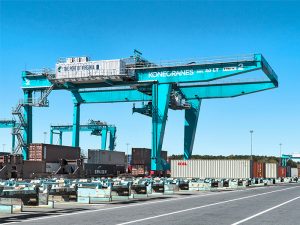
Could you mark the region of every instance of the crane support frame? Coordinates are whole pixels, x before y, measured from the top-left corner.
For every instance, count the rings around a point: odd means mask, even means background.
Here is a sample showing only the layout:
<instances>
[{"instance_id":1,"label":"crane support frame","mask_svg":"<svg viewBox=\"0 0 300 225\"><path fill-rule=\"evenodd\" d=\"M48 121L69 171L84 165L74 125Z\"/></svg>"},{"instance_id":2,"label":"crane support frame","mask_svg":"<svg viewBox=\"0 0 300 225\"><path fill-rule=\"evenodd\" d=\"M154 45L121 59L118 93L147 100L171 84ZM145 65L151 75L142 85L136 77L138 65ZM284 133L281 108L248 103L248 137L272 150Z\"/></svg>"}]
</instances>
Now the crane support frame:
<instances>
[{"instance_id":1,"label":"crane support frame","mask_svg":"<svg viewBox=\"0 0 300 225\"><path fill-rule=\"evenodd\" d=\"M55 83L55 75L51 74L47 71L41 73L37 73L26 71L22 73L24 96L28 102L33 92L49 90L55 91L60 90L66 90L72 92L74 104L73 113L73 135L72 142L73 146L79 146L80 108L81 104L94 103L140 102L152 102L152 122L152 146L151 159L152 163L151 168L154 170L161 170L160 153L163 141L165 127L169 105L170 93L174 91L178 92L187 102L192 108L182 108L185 112L185 123L184 150L185 160L191 157L201 102L204 99L236 97L278 87L278 79L276 74L265 59L261 54L253 54L246 57L233 57L214 60L191 61L183 63L163 64L152 63L147 60L141 60L136 57L136 64L128 68L128 74L133 74L132 78L128 80L107 79L84 82L80 82L80 78L73 82L69 80L65 82L61 81ZM26 124L24 130L24 138L27 144L32 143L32 106L24 105L24 116ZM240 75L258 70L262 70L266 76L264 80L248 81L243 79L237 82L229 82L225 78ZM22 152L25 159L27 158L27 150L25 145Z\"/></svg>"}]
</instances>

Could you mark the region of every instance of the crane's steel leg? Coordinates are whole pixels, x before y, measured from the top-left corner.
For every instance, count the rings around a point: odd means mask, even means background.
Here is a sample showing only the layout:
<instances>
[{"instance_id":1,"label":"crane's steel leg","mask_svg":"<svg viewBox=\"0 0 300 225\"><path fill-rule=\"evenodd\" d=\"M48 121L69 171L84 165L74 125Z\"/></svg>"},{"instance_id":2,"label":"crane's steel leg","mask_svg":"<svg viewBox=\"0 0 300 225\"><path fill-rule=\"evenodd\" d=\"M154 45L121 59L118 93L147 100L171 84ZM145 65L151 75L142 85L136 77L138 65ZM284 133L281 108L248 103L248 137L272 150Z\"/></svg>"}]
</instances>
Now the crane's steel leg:
<instances>
[{"instance_id":1,"label":"crane's steel leg","mask_svg":"<svg viewBox=\"0 0 300 225\"><path fill-rule=\"evenodd\" d=\"M51 128L50 133L50 144L53 144L53 130Z\"/></svg>"},{"instance_id":2,"label":"crane's steel leg","mask_svg":"<svg viewBox=\"0 0 300 225\"><path fill-rule=\"evenodd\" d=\"M161 171L162 169L161 156L161 152L163 141L168 111L169 99L170 101L171 84L161 84L155 83L152 87L152 139L151 162L151 171Z\"/></svg>"},{"instance_id":3,"label":"crane's steel leg","mask_svg":"<svg viewBox=\"0 0 300 225\"><path fill-rule=\"evenodd\" d=\"M185 110L185 115L184 134L184 159L186 160L191 158L193 149L194 142L196 131L198 120L200 109L201 103L201 99L192 99L194 100L189 100L190 105L191 103L191 108Z\"/></svg>"},{"instance_id":4,"label":"crane's steel leg","mask_svg":"<svg viewBox=\"0 0 300 225\"><path fill-rule=\"evenodd\" d=\"M23 139L26 145L27 146L23 146L22 151L23 159L26 160L28 159L28 145L32 143L32 106L28 105L24 105L24 111L23 117L24 115L24 119L25 125L24 123ZM24 98L25 102L30 103L32 100L32 93L31 91L28 91L24 92Z\"/></svg>"},{"instance_id":5,"label":"crane's steel leg","mask_svg":"<svg viewBox=\"0 0 300 225\"><path fill-rule=\"evenodd\" d=\"M14 153L15 147L15 138L16 138L14 134L13 134L12 135L12 153ZM13 126L12 130L12 134L14 129L14 128Z\"/></svg>"},{"instance_id":6,"label":"crane's steel leg","mask_svg":"<svg viewBox=\"0 0 300 225\"><path fill-rule=\"evenodd\" d=\"M101 150L106 150L107 135L107 127L104 127L101 132L102 137L101 138Z\"/></svg>"},{"instance_id":7,"label":"crane's steel leg","mask_svg":"<svg viewBox=\"0 0 300 225\"><path fill-rule=\"evenodd\" d=\"M62 136L63 132L61 131L60 130L59 137L59 145L62 145Z\"/></svg>"},{"instance_id":8,"label":"crane's steel leg","mask_svg":"<svg viewBox=\"0 0 300 225\"><path fill-rule=\"evenodd\" d=\"M74 103L73 116L73 121L72 138L72 146L75 147L79 147L79 140L80 134L79 136L80 130L80 103Z\"/></svg>"},{"instance_id":9,"label":"crane's steel leg","mask_svg":"<svg viewBox=\"0 0 300 225\"><path fill-rule=\"evenodd\" d=\"M116 129L111 129L110 133L110 137L109 150L112 151L114 150L115 146L116 133Z\"/></svg>"}]
</instances>

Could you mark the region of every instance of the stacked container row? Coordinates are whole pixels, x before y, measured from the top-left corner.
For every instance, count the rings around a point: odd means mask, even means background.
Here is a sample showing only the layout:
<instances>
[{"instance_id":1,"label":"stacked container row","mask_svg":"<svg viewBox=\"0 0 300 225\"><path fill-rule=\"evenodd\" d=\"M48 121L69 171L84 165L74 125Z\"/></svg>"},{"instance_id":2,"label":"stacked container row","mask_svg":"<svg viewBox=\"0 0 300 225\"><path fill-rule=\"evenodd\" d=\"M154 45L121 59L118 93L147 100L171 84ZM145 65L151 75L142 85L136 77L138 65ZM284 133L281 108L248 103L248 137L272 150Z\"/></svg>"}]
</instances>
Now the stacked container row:
<instances>
[{"instance_id":1,"label":"stacked container row","mask_svg":"<svg viewBox=\"0 0 300 225\"><path fill-rule=\"evenodd\" d=\"M171 160L171 177L202 178L272 178L298 176L298 172L300 171L300 168L282 167L276 163L272 163L254 162L250 160Z\"/></svg>"},{"instance_id":2,"label":"stacked container row","mask_svg":"<svg viewBox=\"0 0 300 225\"><path fill-rule=\"evenodd\" d=\"M180 177L201 178L249 178L251 175L251 160L171 160L171 177Z\"/></svg>"}]
</instances>

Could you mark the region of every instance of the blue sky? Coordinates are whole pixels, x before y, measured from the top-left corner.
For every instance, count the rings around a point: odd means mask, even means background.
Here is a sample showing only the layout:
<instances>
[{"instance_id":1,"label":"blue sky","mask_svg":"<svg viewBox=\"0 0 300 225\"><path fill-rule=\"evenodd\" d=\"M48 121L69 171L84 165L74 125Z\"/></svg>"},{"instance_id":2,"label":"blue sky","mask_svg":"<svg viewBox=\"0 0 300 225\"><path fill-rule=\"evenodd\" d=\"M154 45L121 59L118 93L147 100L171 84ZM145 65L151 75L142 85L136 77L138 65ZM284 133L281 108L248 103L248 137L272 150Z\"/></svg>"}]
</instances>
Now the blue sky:
<instances>
[{"instance_id":1,"label":"blue sky","mask_svg":"<svg viewBox=\"0 0 300 225\"><path fill-rule=\"evenodd\" d=\"M1 1L0 13L1 17L0 80L0 118L11 118L11 110L22 97L21 86L21 71L25 69L36 69L46 67L54 67L56 60L60 57L87 55L96 60L122 58L130 56L135 48L143 52L144 57L151 60L170 59L182 59L198 57L235 55L251 53L262 53L279 76L280 88L236 98L203 100L194 147L194 154L228 155L233 154L250 154L250 129L254 129L253 144L253 153L261 155L279 155L279 143L283 143L282 148L284 153L300 152L300 76L298 67L300 62L300 3L296 1L265 1L242 1L238 2L224 1L164 2L128 1L117 2L85 1L33 1ZM132 104L121 103L119 104L87 104L82 106L81 122L87 121L89 118L102 120L117 126L117 150L126 151L126 143L130 143L131 147L151 147L151 119L131 112ZM56 91L49 96L50 108L34 108L33 142L42 142L44 138L43 131L49 132L49 124L72 123L72 100L70 92ZM163 147L170 154L178 154L183 152L183 111L174 111L170 109ZM81 133L81 148L86 149L100 147L100 139L85 133ZM10 130L0 129L0 148L4 143L8 152L11 143ZM71 134L64 134L64 144L71 145Z\"/></svg>"}]
</instances>

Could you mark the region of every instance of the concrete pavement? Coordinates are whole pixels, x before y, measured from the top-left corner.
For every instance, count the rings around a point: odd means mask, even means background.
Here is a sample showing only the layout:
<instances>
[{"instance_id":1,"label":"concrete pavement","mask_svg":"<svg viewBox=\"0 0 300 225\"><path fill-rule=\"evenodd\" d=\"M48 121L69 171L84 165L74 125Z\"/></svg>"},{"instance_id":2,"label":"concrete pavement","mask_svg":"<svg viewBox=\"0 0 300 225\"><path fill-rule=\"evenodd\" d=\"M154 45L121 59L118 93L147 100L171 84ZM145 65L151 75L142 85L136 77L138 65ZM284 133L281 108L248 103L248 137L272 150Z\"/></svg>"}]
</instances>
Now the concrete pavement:
<instances>
[{"instance_id":1,"label":"concrete pavement","mask_svg":"<svg viewBox=\"0 0 300 225\"><path fill-rule=\"evenodd\" d=\"M21 223L26 225L37 224L56 224L73 225L78 224L82 225L91 224L117 224L121 225L130 224L137 224L141 225L150 224L198 224L203 224L207 225L212 224L286 224L299 224L300 218L300 184L288 184L284 185L233 191L217 192L191 192L191 195L175 195L170 198L154 199L141 202L125 202L121 204L98 205L82 207L75 204L70 206L64 211L54 211L54 213L34 214L30 217L18 216L11 218L0 218L0 223L14 224Z\"/></svg>"}]
</instances>

